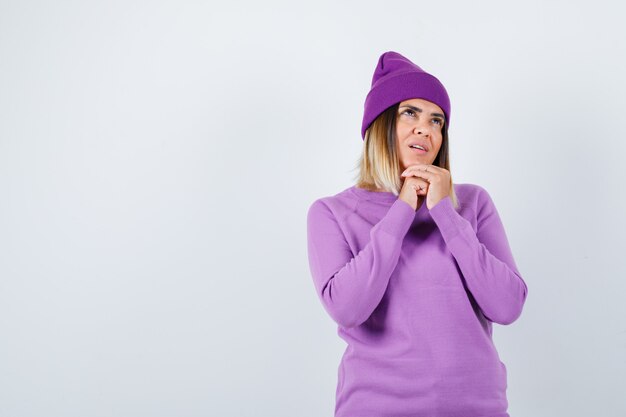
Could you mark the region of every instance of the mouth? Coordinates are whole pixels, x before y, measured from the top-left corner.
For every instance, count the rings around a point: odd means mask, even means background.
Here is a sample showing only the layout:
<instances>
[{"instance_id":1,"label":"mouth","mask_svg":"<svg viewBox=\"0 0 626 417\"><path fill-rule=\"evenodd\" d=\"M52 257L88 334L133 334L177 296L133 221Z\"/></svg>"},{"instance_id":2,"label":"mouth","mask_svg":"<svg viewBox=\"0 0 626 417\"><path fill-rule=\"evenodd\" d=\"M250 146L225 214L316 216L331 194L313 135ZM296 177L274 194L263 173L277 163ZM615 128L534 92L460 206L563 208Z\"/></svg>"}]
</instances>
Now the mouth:
<instances>
[{"instance_id":1,"label":"mouth","mask_svg":"<svg viewBox=\"0 0 626 417\"><path fill-rule=\"evenodd\" d=\"M427 149L424 147L420 145L416 144L412 145L409 145L409 147L412 151L420 154L424 154L427 153Z\"/></svg>"}]
</instances>

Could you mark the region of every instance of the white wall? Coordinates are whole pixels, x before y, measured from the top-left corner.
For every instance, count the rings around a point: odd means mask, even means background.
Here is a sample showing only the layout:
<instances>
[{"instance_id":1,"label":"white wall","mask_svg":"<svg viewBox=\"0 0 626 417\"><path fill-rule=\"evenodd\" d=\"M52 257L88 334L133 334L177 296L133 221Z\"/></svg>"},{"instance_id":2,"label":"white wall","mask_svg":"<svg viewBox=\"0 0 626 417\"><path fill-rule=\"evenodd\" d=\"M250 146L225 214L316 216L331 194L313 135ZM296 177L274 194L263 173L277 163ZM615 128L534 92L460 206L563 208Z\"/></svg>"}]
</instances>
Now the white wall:
<instances>
[{"instance_id":1,"label":"white wall","mask_svg":"<svg viewBox=\"0 0 626 417\"><path fill-rule=\"evenodd\" d=\"M509 411L512 417L625 416L626 353L624 240L626 203L623 196L626 90L624 10L619 1L434 2L267 2L129 1L2 1L0 9L0 416L332 416L337 368L344 345L314 292L306 255L306 211L313 200L349 187L362 143L360 132L363 104L379 54L395 49L438 77L449 91L452 107L450 130L454 181L481 184L491 193L503 221L518 266L530 290L523 315L510 326L494 325L494 340L508 371Z\"/></svg>"}]
</instances>

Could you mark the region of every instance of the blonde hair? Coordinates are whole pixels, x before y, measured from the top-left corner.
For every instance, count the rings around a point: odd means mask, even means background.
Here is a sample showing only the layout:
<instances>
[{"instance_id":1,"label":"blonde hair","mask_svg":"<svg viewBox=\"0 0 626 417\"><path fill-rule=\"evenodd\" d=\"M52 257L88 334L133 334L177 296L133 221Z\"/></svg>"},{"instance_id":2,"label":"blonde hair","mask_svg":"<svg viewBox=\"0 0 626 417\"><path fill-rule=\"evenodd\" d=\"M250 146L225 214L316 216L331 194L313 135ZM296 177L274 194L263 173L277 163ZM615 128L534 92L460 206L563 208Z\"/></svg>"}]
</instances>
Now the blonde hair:
<instances>
[{"instance_id":1,"label":"blonde hair","mask_svg":"<svg viewBox=\"0 0 626 417\"><path fill-rule=\"evenodd\" d=\"M365 136L363 151L354 169L360 169L354 178L357 187L372 191L379 190L391 192L398 197L402 186L401 168L396 148L396 124L397 112L400 103L397 103L386 110L377 117L366 131ZM434 165L450 171L449 142L448 138L447 123L444 122L442 133L443 140L437 156L433 162ZM450 195L454 208L459 209L459 204L451 179Z\"/></svg>"}]
</instances>

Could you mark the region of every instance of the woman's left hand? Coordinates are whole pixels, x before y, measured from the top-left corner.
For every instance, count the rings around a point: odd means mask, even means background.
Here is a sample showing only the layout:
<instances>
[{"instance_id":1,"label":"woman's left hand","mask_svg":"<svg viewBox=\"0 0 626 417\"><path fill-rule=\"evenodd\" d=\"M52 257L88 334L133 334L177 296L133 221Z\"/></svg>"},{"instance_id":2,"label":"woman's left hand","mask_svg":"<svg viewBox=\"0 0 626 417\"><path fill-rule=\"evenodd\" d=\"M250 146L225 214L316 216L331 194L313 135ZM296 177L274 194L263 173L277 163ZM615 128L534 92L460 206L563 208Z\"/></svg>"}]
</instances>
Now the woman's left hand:
<instances>
[{"instance_id":1,"label":"woman's left hand","mask_svg":"<svg viewBox=\"0 0 626 417\"><path fill-rule=\"evenodd\" d=\"M443 168L437 166L426 164L412 164L400 175L403 177L413 176L425 179L429 184L427 188L426 203L429 210L437 204L442 199L450 195L451 187L451 176L449 171Z\"/></svg>"}]
</instances>

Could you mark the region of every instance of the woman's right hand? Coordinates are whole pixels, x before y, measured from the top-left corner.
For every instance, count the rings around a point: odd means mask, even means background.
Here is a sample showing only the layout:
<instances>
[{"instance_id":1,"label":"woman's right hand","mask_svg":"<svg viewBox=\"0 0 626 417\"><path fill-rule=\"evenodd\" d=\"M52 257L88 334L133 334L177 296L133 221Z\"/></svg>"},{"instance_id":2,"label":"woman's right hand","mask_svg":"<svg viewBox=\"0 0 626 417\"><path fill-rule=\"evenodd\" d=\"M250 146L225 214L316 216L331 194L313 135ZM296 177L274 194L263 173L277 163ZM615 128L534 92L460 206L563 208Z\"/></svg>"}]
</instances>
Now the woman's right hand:
<instances>
[{"instance_id":1,"label":"woman's right hand","mask_svg":"<svg viewBox=\"0 0 626 417\"><path fill-rule=\"evenodd\" d=\"M408 203L416 211L423 203L427 195L429 183L425 179L416 177L405 177L398 199L399 198Z\"/></svg>"}]
</instances>

